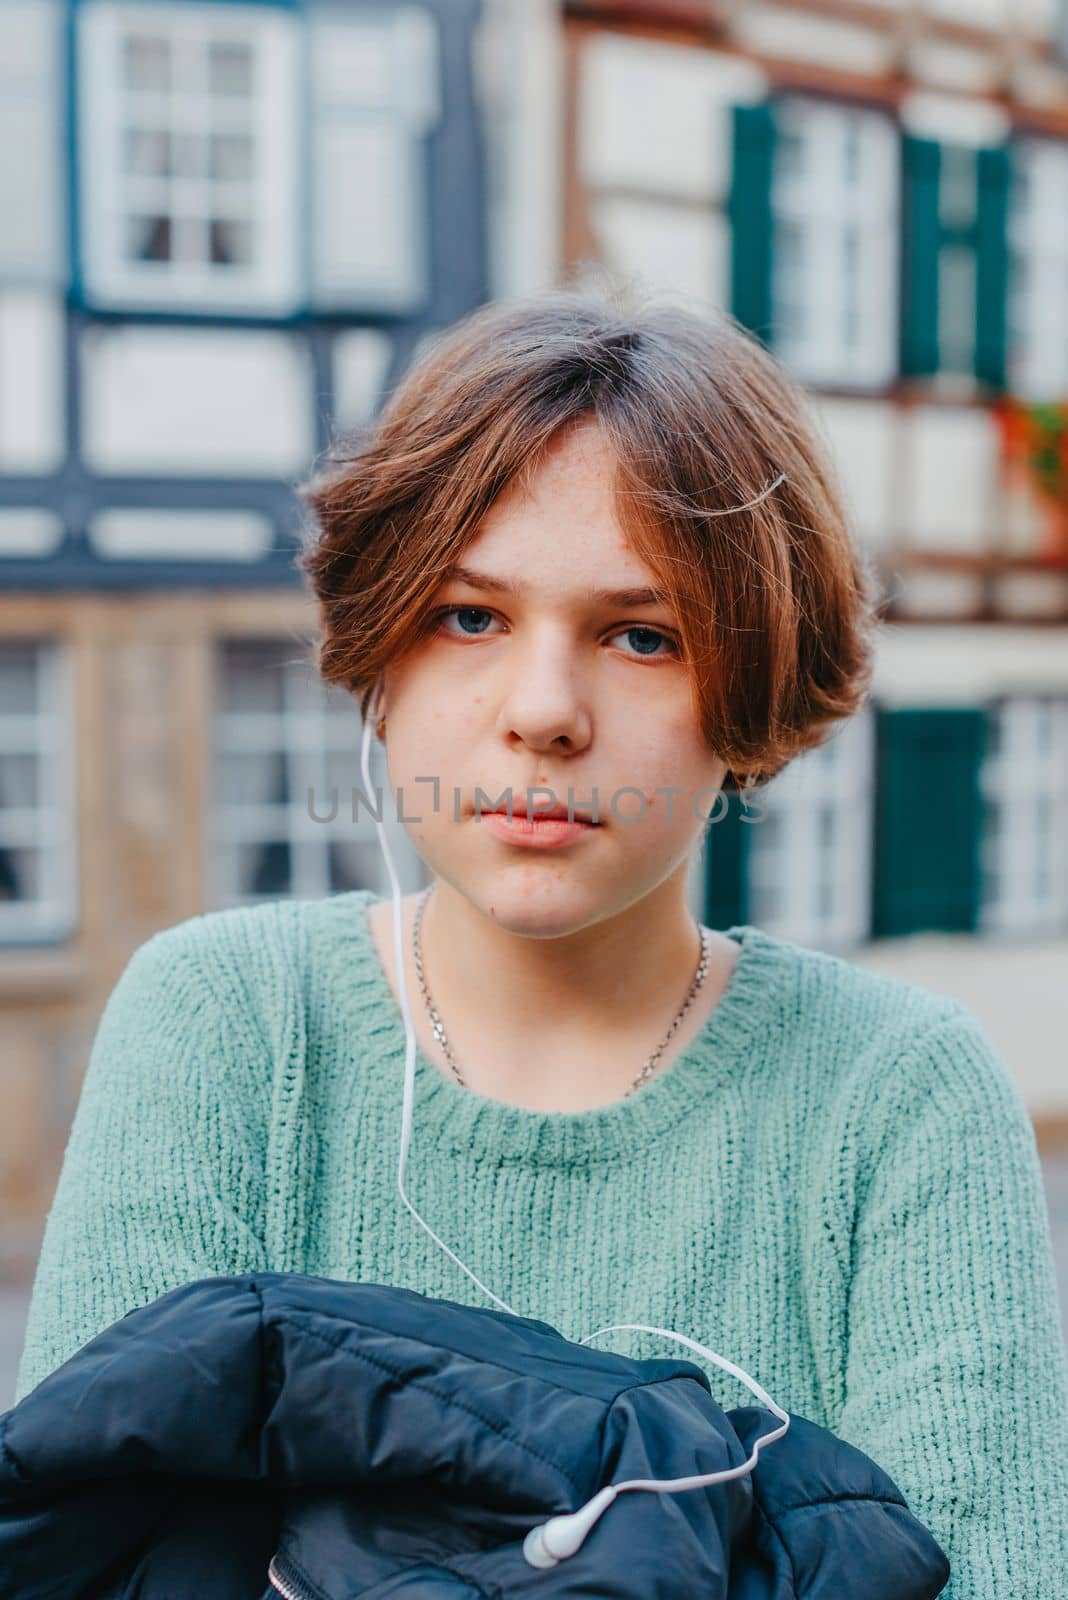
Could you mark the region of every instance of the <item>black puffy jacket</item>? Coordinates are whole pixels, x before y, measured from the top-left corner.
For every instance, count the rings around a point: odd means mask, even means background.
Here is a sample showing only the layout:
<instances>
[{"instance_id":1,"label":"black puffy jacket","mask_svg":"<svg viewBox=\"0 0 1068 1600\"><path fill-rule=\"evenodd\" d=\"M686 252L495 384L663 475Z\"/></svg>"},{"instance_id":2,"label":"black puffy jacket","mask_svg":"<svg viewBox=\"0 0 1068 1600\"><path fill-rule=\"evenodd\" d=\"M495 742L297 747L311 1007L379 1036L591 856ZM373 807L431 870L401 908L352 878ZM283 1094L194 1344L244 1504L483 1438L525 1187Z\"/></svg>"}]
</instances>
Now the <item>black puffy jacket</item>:
<instances>
[{"instance_id":1,"label":"black puffy jacket","mask_svg":"<svg viewBox=\"0 0 1068 1600\"><path fill-rule=\"evenodd\" d=\"M756 1437L780 1425L773 1413L756 1405L723 1412L699 1366L682 1359L635 1360L571 1342L545 1323L391 1287L291 1273L253 1273L191 1281L130 1312L83 1347L0 1418L0 1594L7 1600L296 1600L455 1600L584 1597L638 1600L932 1600L948 1582L948 1560L886 1474L861 1451L799 1415L740 1478L677 1493L622 1490L577 1552L552 1568L533 1568L521 1550L527 1530L556 1513L575 1510L607 1482L712 1472L746 1461Z\"/></svg>"}]
</instances>

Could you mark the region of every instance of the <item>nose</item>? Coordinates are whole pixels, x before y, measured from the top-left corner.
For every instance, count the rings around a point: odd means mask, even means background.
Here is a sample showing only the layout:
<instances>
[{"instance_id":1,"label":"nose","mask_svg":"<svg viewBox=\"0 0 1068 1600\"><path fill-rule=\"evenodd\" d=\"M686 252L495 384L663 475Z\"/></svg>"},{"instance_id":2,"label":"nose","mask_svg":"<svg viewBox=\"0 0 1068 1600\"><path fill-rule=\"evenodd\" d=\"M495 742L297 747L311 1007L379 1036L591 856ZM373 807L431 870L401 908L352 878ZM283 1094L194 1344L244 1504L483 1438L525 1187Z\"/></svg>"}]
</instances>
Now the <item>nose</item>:
<instances>
[{"instance_id":1,"label":"nose","mask_svg":"<svg viewBox=\"0 0 1068 1600\"><path fill-rule=\"evenodd\" d=\"M560 751L575 752L587 747L592 733L592 719L587 696L583 690L573 655L563 643L542 644L531 647L509 663L512 675L501 698L498 715L499 731L506 740L521 742L534 751Z\"/></svg>"}]
</instances>

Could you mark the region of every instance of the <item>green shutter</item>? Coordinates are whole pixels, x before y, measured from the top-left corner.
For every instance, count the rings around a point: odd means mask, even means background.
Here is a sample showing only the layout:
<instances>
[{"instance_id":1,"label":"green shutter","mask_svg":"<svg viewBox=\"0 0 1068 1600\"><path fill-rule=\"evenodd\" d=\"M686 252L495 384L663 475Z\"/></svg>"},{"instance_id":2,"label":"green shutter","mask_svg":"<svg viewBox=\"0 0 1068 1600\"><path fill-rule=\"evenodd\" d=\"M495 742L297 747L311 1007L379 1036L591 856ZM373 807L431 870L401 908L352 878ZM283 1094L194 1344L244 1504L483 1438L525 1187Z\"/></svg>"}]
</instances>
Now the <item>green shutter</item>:
<instances>
[{"instance_id":1,"label":"green shutter","mask_svg":"<svg viewBox=\"0 0 1068 1600\"><path fill-rule=\"evenodd\" d=\"M902 147L901 319L901 370L911 377L936 372L939 360L938 327L938 259L940 239L939 208L940 143L904 133Z\"/></svg>"},{"instance_id":2,"label":"green shutter","mask_svg":"<svg viewBox=\"0 0 1068 1600\"><path fill-rule=\"evenodd\" d=\"M1007 218L1008 195L1011 173L1011 153L1008 146L982 148L978 152L977 228L976 241L977 261L975 371L979 379L999 390L1005 388L1006 338L1006 301L1008 266Z\"/></svg>"},{"instance_id":3,"label":"green shutter","mask_svg":"<svg viewBox=\"0 0 1068 1600\"><path fill-rule=\"evenodd\" d=\"M726 792L717 800L714 814L721 819L708 824L705 837L705 905L704 922L714 928L723 928L744 923L748 917L748 880L749 838L755 823L742 821L743 805L740 794ZM722 815L724 800L727 804L726 813Z\"/></svg>"},{"instance_id":4,"label":"green shutter","mask_svg":"<svg viewBox=\"0 0 1068 1600\"><path fill-rule=\"evenodd\" d=\"M771 188L775 130L771 101L756 104L734 106L731 186L726 207L731 227L731 313L766 343L770 341L772 275L771 270L772 217Z\"/></svg>"},{"instance_id":5,"label":"green shutter","mask_svg":"<svg viewBox=\"0 0 1068 1600\"><path fill-rule=\"evenodd\" d=\"M986 741L986 712L982 707L877 708L878 730L873 925L874 937L903 935L923 930L975 931L979 919L982 804L979 772Z\"/></svg>"}]
</instances>

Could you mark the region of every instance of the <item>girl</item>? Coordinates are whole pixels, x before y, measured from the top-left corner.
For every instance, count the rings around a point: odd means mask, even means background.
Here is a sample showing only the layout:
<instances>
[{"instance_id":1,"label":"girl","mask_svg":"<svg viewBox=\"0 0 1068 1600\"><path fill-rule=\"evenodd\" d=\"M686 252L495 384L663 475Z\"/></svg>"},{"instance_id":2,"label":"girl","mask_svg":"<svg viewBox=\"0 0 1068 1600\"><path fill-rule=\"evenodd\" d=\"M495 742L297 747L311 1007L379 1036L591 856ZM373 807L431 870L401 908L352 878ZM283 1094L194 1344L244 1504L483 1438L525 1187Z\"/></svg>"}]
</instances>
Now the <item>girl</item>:
<instances>
[{"instance_id":1,"label":"girl","mask_svg":"<svg viewBox=\"0 0 1068 1600\"><path fill-rule=\"evenodd\" d=\"M1068 1592L1068 1382L1040 1172L1031 1124L1007 1068L972 1014L955 1001L741 925L718 930L694 923L685 885L719 817L858 710L870 686L877 609L870 577L850 541L833 479L796 390L763 346L732 321L570 289L480 308L447 333L404 377L377 419L304 488L315 526L300 562L321 608L320 673L375 715L405 827L431 874L431 890L405 899L399 941L418 1034L411 1183L419 1210L510 1304L571 1336L624 1320L685 1331L737 1361L781 1404L861 1447L887 1471L951 1560L950 1600L1062 1600ZM20 1397L105 1325L185 1280L260 1268L393 1283L481 1305L483 1297L397 1202L395 1168L405 1045L391 903L360 889L318 901L277 901L199 916L154 936L134 954L103 1013L43 1243L18 1388ZM618 1335L623 1354L678 1356L674 1344ZM749 1399L717 1368L708 1376L724 1408Z\"/></svg>"}]
</instances>

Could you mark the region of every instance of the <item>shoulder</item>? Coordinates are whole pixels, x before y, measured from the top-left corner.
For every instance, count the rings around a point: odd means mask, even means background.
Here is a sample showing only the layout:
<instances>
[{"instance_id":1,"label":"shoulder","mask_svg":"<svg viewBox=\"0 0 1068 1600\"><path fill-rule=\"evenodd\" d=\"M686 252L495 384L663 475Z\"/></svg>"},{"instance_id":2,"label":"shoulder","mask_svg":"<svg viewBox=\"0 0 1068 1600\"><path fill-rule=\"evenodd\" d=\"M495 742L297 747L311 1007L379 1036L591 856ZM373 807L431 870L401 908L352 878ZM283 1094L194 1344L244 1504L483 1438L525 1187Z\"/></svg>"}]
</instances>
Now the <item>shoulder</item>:
<instances>
[{"instance_id":1,"label":"shoulder","mask_svg":"<svg viewBox=\"0 0 1068 1600\"><path fill-rule=\"evenodd\" d=\"M353 930L363 940L365 906L375 900L372 890L351 890L314 899L271 899L246 906L231 906L198 914L153 933L132 954L121 984L139 988L188 986L218 1016L241 1019L258 1030L266 1046L280 1046L281 1034L296 1027L312 1001L314 987L324 981L342 985L353 964L350 955Z\"/></svg>"},{"instance_id":2,"label":"shoulder","mask_svg":"<svg viewBox=\"0 0 1068 1600\"><path fill-rule=\"evenodd\" d=\"M869 970L845 956L816 950L755 930L759 966L774 980L778 1024L785 1040L792 1041L805 1062L810 1080L823 1080L835 1098L860 1110L906 1102L916 1107L932 1096L951 1105L1000 1103L1018 1113L1022 1104L1010 1070L978 1017L960 1001L919 984Z\"/></svg>"},{"instance_id":3,"label":"shoulder","mask_svg":"<svg viewBox=\"0 0 1068 1600\"><path fill-rule=\"evenodd\" d=\"M195 1011L212 1025L245 1033L272 1052L299 1020L319 949L331 942L334 927L345 913L351 919L358 903L374 897L367 890L317 899L277 899L204 912L157 931L133 951L114 994L149 1004L153 996L165 993L188 1014Z\"/></svg>"},{"instance_id":4,"label":"shoulder","mask_svg":"<svg viewBox=\"0 0 1068 1600\"><path fill-rule=\"evenodd\" d=\"M275 899L250 905L231 907L198 914L157 931L136 948L132 960L146 966L165 959L211 964L223 956L229 957L270 955L292 944L310 902L295 900Z\"/></svg>"}]
</instances>

